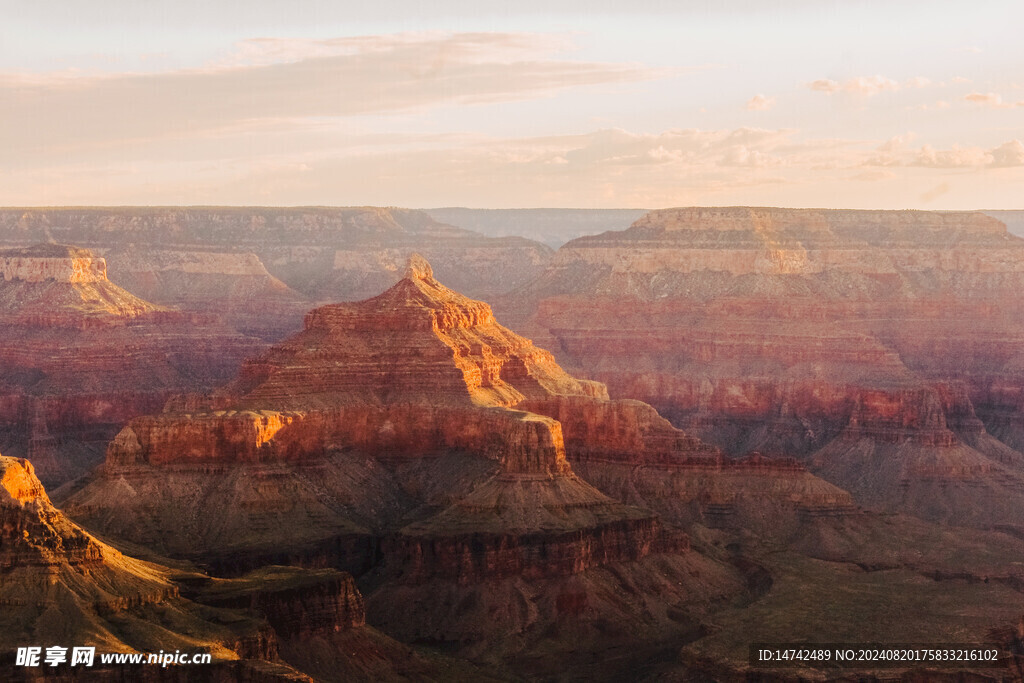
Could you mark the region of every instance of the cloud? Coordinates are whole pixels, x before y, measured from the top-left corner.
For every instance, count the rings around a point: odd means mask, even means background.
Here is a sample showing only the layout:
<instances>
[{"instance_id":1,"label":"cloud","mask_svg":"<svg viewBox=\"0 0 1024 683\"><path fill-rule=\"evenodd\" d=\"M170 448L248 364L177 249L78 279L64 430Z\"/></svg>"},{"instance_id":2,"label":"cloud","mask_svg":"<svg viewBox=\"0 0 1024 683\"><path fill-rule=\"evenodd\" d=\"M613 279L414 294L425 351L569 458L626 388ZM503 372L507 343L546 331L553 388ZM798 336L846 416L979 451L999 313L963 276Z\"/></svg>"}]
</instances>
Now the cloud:
<instances>
[{"instance_id":1,"label":"cloud","mask_svg":"<svg viewBox=\"0 0 1024 683\"><path fill-rule=\"evenodd\" d=\"M972 92L964 96L965 101L981 106L1000 109L1019 107L1024 106L1024 101L1019 101L1014 103L1004 102L1002 96L996 93L991 92L987 93Z\"/></svg>"},{"instance_id":2,"label":"cloud","mask_svg":"<svg viewBox=\"0 0 1024 683\"><path fill-rule=\"evenodd\" d=\"M837 81L829 79L819 79L808 84L808 87L812 90L829 93L839 92L843 86Z\"/></svg>"},{"instance_id":3,"label":"cloud","mask_svg":"<svg viewBox=\"0 0 1024 683\"><path fill-rule=\"evenodd\" d=\"M898 91L904 89L914 89L928 87L932 82L928 77L918 76L906 80L902 83L890 78L880 75L873 76L858 76L842 82L830 79L818 79L807 84L808 88L815 91L831 94L840 92L865 97L871 97L886 91Z\"/></svg>"},{"instance_id":4,"label":"cloud","mask_svg":"<svg viewBox=\"0 0 1024 683\"><path fill-rule=\"evenodd\" d=\"M801 139L795 130L742 127L731 129L672 129L650 134L611 128L573 135L495 139L472 134L424 136L393 140L386 136L347 136L344 146L273 145L291 150L263 154L256 158L186 159L173 155L149 155L148 161L41 168L18 174L0 172L0 202L23 204L36 197L58 197L65 203L281 203L290 204L331 203L429 205L457 200L482 205L652 205L697 200L701 193L718 196L748 188L785 185L795 182L814 164L841 153L845 141ZM600 189L615 188L610 198Z\"/></svg>"},{"instance_id":5,"label":"cloud","mask_svg":"<svg viewBox=\"0 0 1024 683\"><path fill-rule=\"evenodd\" d=\"M986 148L974 146L953 145L947 149L937 149L931 145L926 144L916 149L910 146L913 135L895 137L876 148L875 152L864 161L863 166L888 167L919 167L941 169L966 169L1007 168L1024 166L1024 146L1018 139L1011 140L993 148Z\"/></svg>"},{"instance_id":6,"label":"cloud","mask_svg":"<svg viewBox=\"0 0 1024 683\"><path fill-rule=\"evenodd\" d=\"M773 97L767 97L761 94L756 94L746 103L745 108L752 111L765 111L771 109L775 104L777 100Z\"/></svg>"},{"instance_id":7,"label":"cloud","mask_svg":"<svg viewBox=\"0 0 1024 683\"><path fill-rule=\"evenodd\" d=\"M521 137L484 136L477 133L370 133L349 131L333 139L313 125L296 141L296 133L284 125L281 131L254 136L239 132L240 142L259 147L256 153L244 156L215 136L201 150L164 140L160 153L96 162L50 164L14 171L0 167L0 204L307 204L432 206L436 205L648 207L706 204L784 205L907 208L936 185L935 175L948 169L972 171L994 169L994 173L957 173L957 197L976 197L963 185L972 183L998 197L1013 197L1024 178L1024 147L1017 139L991 148L937 148L917 143L909 133L880 144L876 141L804 137L798 130L745 127L716 129L679 128L649 133L610 128L569 135ZM886 167L870 162L881 155L890 155Z\"/></svg>"},{"instance_id":8,"label":"cloud","mask_svg":"<svg viewBox=\"0 0 1024 683\"><path fill-rule=\"evenodd\" d=\"M916 154L913 159L908 165L936 168L949 168L982 167L987 165L992 161L985 150L975 147L962 147L955 145L949 150L937 150L929 145L924 145Z\"/></svg>"},{"instance_id":9,"label":"cloud","mask_svg":"<svg viewBox=\"0 0 1024 683\"><path fill-rule=\"evenodd\" d=\"M927 145L923 146L909 165L925 166L935 168L1003 168L1024 166L1024 145L1016 138L991 149L986 149L975 147L963 147L956 145L947 150L937 150Z\"/></svg>"},{"instance_id":10,"label":"cloud","mask_svg":"<svg viewBox=\"0 0 1024 683\"><path fill-rule=\"evenodd\" d=\"M995 148L990 151L991 159L990 165L993 167L1017 167L1024 166L1024 145L1019 139L1014 139L1003 144Z\"/></svg>"},{"instance_id":11,"label":"cloud","mask_svg":"<svg viewBox=\"0 0 1024 683\"><path fill-rule=\"evenodd\" d=\"M0 142L7 158L50 153L60 155L85 148L128 145L155 138L192 138L261 120L305 120L413 111L444 105L484 104L543 97L568 88L639 81L664 77L668 72L636 64L578 61L549 56L565 47L565 38L522 33L431 33L375 36L318 41L269 39L243 42L232 55L202 68L154 73L0 75Z\"/></svg>"}]
</instances>

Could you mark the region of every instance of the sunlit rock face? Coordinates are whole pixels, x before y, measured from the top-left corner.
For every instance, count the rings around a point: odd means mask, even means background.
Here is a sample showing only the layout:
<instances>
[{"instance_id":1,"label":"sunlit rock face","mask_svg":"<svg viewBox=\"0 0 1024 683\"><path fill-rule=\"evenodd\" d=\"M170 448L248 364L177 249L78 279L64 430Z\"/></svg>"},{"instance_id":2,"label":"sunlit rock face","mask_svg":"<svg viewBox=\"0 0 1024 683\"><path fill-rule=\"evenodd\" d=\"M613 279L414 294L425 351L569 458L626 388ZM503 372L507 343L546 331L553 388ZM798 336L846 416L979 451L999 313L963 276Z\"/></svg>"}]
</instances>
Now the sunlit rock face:
<instances>
[{"instance_id":1,"label":"sunlit rock face","mask_svg":"<svg viewBox=\"0 0 1024 683\"><path fill-rule=\"evenodd\" d=\"M554 350L568 371L606 383L612 395L643 400L686 431L739 456L751 452L805 459L840 486L861 494L874 486L866 468L834 464L850 451L840 444L914 444L921 457L900 451L888 473L892 486L872 503L947 521L1021 524L1018 458L1007 452L1022 445L1020 387L1024 386L1024 306L1018 294L1024 282L1024 239L1011 235L997 219L971 212L845 211L728 207L668 209L649 213L626 230L576 239L561 248L545 274L512 297L497 301L498 310L511 324ZM983 510L964 516L954 504L932 505L913 489L926 470L930 481L946 480ZM990 493L970 496L971 486Z\"/></svg>"},{"instance_id":2,"label":"sunlit rock face","mask_svg":"<svg viewBox=\"0 0 1024 683\"><path fill-rule=\"evenodd\" d=\"M6 281L17 280L22 282L39 283L49 280L68 283L79 283L105 281L107 277L105 259L95 257L89 250L44 243L29 249L0 250L0 277Z\"/></svg>"},{"instance_id":3,"label":"sunlit rock face","mask_svg":"<svg viewBox=\"0 0 1024 683\"><path fill-rule=\"evenodd\" d=\"M68 504L73 513L118 532L132 533L121 511L105 504L102 486L128 486L135 492L155 484L139 473L186 465L240 467L247 471L294 465L286 479L315 468L328 468L322 482L335 498L325 503L335 513L310 526L329 538L344 531L368 534L394 521L412 504L372 457L398 461L459 452L494 463L493 478L460 504L457 523L468 532L475 516L481 529L519 532L555 521L563 533L612 522L635 523L656 532L650 516L618 505L574 475L566 458L562 425L551 417L514 408L527 399L559 394L587 398L604 396L603 386L576 380L559 368L551 355L497 324L487 304L464 297L436 282L429 264L419 256L410 259L402 280L380 296L362 302L324 306L308 314L304 331L246 363L236 381L206 398L186 398L170 402L162 414L135 419L111 442L101 482L75 495ZM342 500L361 510L355 515L335 509ZM358 458L330 455L341 451L360 453ZM315 513L306 508L295 512L300 519ZM552 507L564 510L555 516L542 511ZM347 481L362 478L369 483L361 487ZM180 501L173 490L159 494ZM375 488L388 491L371 499ZM637 549L651 543L637 538ZM203 544L203 534L191 540Z\"/></svg>"}]
</instances>

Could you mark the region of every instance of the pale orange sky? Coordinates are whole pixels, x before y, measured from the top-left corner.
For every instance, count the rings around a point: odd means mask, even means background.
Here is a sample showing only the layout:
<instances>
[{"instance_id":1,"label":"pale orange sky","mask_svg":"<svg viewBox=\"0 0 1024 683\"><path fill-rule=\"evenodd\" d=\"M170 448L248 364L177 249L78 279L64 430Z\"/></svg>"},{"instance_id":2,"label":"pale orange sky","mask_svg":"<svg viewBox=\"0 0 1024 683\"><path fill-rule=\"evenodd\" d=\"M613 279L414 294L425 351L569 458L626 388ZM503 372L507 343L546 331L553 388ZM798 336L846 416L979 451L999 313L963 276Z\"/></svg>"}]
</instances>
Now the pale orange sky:
<instances>
[{"instance_id":1,"label":"pale orange sky","mask_svg":"<svg viewBox=\"0 0 1024 683\"><path fill-rule=\"evenodd\" d=\"M646 0L628 4L527 2L516 5L448 0L432 4L386 1L369 6L315 1L293 5L274 1L145 3L105 0L84 4L5 1L0 32L0 205L191 204L624 207L733 204L872 208L1024 208L1024 11L1020 2L811 2L804 0L664 3Z\"/></svg>"}]
</instances>

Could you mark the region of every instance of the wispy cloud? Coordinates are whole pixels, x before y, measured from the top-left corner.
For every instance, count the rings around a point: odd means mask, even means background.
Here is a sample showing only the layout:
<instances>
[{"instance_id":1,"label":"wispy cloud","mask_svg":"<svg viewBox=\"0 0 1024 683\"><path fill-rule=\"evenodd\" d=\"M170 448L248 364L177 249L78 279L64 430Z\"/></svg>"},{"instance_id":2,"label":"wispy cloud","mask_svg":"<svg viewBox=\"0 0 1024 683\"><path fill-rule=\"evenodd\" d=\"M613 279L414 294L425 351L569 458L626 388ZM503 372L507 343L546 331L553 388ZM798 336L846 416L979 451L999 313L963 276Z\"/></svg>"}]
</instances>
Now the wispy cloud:
<instances>
[{"instance_id":1,"label":"wispy cloud","mask_svg":"<svg viewBox=\"0 0 1024 683\"><path fill-rule=\"evenodd\" d=\"M417 33L315 41L268 39L242 42L231 55L201 68L157 73L105 73L0 74L0 141L7 157L68 150L163 137L191 137L257 120L294 120L420 110L444 104L482 104L542 97L569 88L640 81L662 77L670 72L633 63L611 63L569 60L555 54L566 47L566 38L541 34L501 33Z\"/></svg>"},{"instance_id":2,"label":"wispy cloud","mask_svg":"<svg viewBox=\"0 0 1024 683\"><path fill-rule=\"evenodd\" d=\"M948 196L960 196L963 181L1010 189L1024 180L1024 145L1017 139L992 147L937 147L919 142L907 134L880 144L865 140L806 137L796 129L740 128L714 130L691 128L648 133L611 128L570 135L519 137L490 137L474 133L347 135L342 145L324 146L277 144L278 151L253 157L194 159L169 153L124 162L63 164L14 172L0 168L0 204L48 203L48 197L59 196L64 203L120 203L323 204L370 204L422 206L471 201L484 206L667 206L685 204L751 203L821 205L825 196L832 206L902 206L935 188L938 176L952 188Z\"/></svg>"},{"instance_id":3,"label":"wispy cloud","mask_svg":"<svg viewBox=\"0 0 1024 683\"><path fill-rule=\"evenodd\" d=\"M776 103L776 98L772 97L767 97L762 94L755 94L745 105L745 109L753 111L765 111L771 109Z\"/></svg>"},{"instance_id":4,"label":"wispy cloud","mask_svg":"<svg viewBox=\"0 0 1024 683\"><path fill-rule=\"evenodd\" d=\"M984 93L976 92L972 92L964 96L964 100L973 104L990 108L1001 109L1020 107L1024 107L1024 101L1010 102L1005 102L1000 94L992 92Z\"/></svg>"},{"instance_id":5,"label":"wispy cloud","mask_svg":"<svg viewBox=\"0 0 1024 683\"><path fill-rule=\"evenodd\" d=\"M865 166L893 167L897 166L942 169L975 169L1024 167L1024 145L1020 140L1014 139L991 148L965 145L953 145L947 149L937 148L928 144L915 148L910 145L911 137L895 137L878 147L870 158L864 162Z\"/></svg>"},{"instance_id":6,"label":"wispy cloud","mask_svg":"<svg viewBox=\"0 0 1024 683\"><path fill-rule=\"evenodd\" d=\"M943 182L922 193L919 198L923 203L929 203L949 193L951 189L949 182Z\"/></svg>"},{"instance_id":7,"label":"wispy cloud","mask_svg":"<svg viewBox=\"0 0 1024 683\"><path fill-rule=\"evenodd\" d=\"M902 82L881 75L859 76L841 82L836 80L828 79L818 79L807 84L808 89L829 94L840 93L869 97L888 91L893 92L905 89L923 88L932 84L931 80L923 76L916 76Z\"/></svg>"}]
</instances>

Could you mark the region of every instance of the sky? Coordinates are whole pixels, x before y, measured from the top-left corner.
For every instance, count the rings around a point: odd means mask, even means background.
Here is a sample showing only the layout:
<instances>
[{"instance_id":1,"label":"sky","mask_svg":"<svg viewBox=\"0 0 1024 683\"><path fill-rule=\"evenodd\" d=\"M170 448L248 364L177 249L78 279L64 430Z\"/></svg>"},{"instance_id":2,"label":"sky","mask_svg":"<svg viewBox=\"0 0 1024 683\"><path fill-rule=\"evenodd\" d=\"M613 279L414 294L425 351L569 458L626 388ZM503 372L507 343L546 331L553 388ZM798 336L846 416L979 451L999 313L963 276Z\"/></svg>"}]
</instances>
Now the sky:
<instances>
[{"instance_id":1,"label":"sky","mask_svg":"<svg viewBox=\"0 0 1024 683\"><path fill-rule=\"evenodd\" d=\"M493 2L486 0L380 1L164 0L0 0L0 205L274 205L652 208L692 205L747 205L840 208L1024 209L1024 4L1018 0L961 2L892 0L545 1Z\"/></svg>"}]
</instances>

